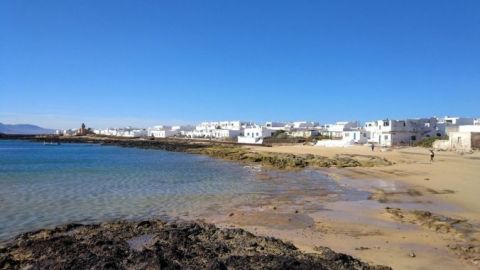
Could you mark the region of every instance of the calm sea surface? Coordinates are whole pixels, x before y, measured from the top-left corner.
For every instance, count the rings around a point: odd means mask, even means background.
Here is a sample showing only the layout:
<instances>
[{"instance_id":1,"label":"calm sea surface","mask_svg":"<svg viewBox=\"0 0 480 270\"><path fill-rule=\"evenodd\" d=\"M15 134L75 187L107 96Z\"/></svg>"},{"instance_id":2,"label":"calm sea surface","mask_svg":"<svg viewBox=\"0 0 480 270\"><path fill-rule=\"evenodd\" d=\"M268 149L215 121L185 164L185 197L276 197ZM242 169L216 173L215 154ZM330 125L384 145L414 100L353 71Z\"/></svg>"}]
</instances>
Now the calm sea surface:
<instances>
[{"instance_id":1,"label":"calm sea surface","mask_svg":"<svg viewBox=\"0 0 480 270\"><path fill-rule=\"evenodd\" d=\"M0 240L8 239L21 232L73 222L97 222L120 218L137 218L156 217L165 215L180 217L200 217L208 211L219 211L222 207L259 201L277 194L290 194L292 190L315 193L335 194L336 199L360 199L365 197L364 193L342 188L319 172L312 171L292 172L266 171L258 167L247 166L191 154L87 144L64 144L57 146L47 146L40 143L21 141L0 141Z\"/></svg>"}]
</instances>

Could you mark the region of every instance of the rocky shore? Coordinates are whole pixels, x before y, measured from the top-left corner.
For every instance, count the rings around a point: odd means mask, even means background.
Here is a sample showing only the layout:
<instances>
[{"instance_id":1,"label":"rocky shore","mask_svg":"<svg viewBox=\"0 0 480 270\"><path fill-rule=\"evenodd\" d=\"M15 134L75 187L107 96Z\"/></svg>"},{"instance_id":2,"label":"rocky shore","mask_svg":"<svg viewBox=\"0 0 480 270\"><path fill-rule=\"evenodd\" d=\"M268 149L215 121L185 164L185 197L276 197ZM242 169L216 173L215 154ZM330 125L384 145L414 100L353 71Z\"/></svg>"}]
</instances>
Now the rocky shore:
<instances>
[{"instance_id":1,"label":"rocky shore","mask_svg":"<svg viewBox=\"0 0 480 270\"><path fill-rule=\"evenodd\" d=\"M132 147L148 149L156 149L168 151L182 152L207 155L211 157L240 162L249 163L254 163L279 169L290 169L310 167L313 168L324 168L335 167L339 168L350 167L371 167L392 165L393 163L386 159L371 155L336 155L333 157L326 157L318 155L307 154L301 155L283 153L263 152L256 152L236 144L213 141L203 141L183 139L157 139L153 140L121 138L112 138L91 136L73 137L52 137L36 136L38 137L27 138L23 137L19 139L29 139L37 141L57 141L63 143L96 143L104 145L114 145L124 147Z\"/></svg>"},{"instance_id":2,"label":"rocky shore","mask_svg":"<svg viewBox=\"0 0 480 270\"><path fill-rule=\"evenodd\" d=\"M416 224L426 229L431 230L440 234L451 243L447 247L462 259L478 267L480 266L480 241L474 236L479 234L479 228L467 220L448 217L443 215L420 210L408 210L397 208L386 207L385 210L394 220L404 223Z\"/></svg>"},{"instance_id":3,"label":"rocky shore","mask_svg":"<svg viewBox=\"0 0 480 270\"><path fill-rule=\"evenodd\" d=\"M0 269L391 269L384 266L371 266L345 254L336 253L328 248L318 247L318 254L307 254L301 252L293 245L274 238L256 236L241 229L220 229L212 225L200 222L166 222L159 220L134 222L122 221L91 225L69 224L49 230L47 229L21 234L0 249Z\"/></svg>"},{"instance_id":4,"label":"rocky shore","mask_svg":"<svg viewBox=\"0 0 480 270\"><path fill-rule=\"evenodd\" d=\"M228 160L252 163L257 163L266 166L282 169L289 169L310 167L315 168L324 168L335 167L339 168L350 167L362 167L385 166L393 164L385 159L373 156L363 155L336 155L330 158L318 155L306 154L300 155L284 153L262 152L255 152L243 147L233 146L219 146L213 145L211 146L196 149L192 149L188 152L203 154L213 157L220 158Z\"/></svg>"}]
</instances>

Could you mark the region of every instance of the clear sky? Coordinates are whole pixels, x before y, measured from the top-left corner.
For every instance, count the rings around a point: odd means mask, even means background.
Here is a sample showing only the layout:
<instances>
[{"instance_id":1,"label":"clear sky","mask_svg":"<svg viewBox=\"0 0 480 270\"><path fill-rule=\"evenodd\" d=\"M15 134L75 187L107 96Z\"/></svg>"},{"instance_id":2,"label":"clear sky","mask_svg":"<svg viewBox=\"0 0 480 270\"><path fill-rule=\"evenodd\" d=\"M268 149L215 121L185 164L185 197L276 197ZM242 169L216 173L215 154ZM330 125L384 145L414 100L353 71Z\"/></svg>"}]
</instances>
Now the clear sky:
<instances>
[{"instance_id":1,"label":"clear sky","mask_svg":"<svg viewBox=\"0 0 480 270\"><path fill-rule=\"evenodd\" d=\"M84 122L93 127L103 127L129 125L142 126L165 123L193 123L204 120L230 119L259 121L274 120L312 120L324 123L339 120L360 120L450 115L480 116L480 0L446 1L439 0L317 1L242 0L238 1L81 0L38 1L0 0L0 123L31 123L53 128L73 128Z\"/></svg>"}]
</instances>

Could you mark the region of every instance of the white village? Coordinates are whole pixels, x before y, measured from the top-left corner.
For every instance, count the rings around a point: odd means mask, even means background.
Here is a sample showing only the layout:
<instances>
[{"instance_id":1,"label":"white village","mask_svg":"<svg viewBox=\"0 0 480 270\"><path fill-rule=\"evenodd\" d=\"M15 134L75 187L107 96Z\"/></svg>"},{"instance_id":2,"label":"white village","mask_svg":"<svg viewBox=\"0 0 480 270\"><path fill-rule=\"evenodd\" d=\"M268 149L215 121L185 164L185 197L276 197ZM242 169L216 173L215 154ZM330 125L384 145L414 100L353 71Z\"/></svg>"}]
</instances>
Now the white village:
<instances>
[{"instance_id":1,"label":"white village","mask_svg":"<svg viewBox=\"0 0 480 270\"><path fill-rule=\"evenodd\" d=\"M401 146L411 146L427 139L434 140L433 148L437 150L468 151L480 148L480 118L460 117L446 117L436 117L396 120L389 119L369 121L362 124L358 121L341 121L331 124L321 124L317 122L306 121L284 122L268 122L261 124L245 121L218 121L202 122L196 126L188 125L182 126L158 125L147 128L136 128L132 127L99 129L87 129L84 124L78 129L56 130L56 134L62 136L73 136L90 134L100 136L122 137L129 138L178 138L216 141L224 141L242 144L265 144L269 142L280 142L287 140L303 139L312 145L320 147L346 147L357 145L375 146L386 148Z\"/></svg>"}]
</instances>

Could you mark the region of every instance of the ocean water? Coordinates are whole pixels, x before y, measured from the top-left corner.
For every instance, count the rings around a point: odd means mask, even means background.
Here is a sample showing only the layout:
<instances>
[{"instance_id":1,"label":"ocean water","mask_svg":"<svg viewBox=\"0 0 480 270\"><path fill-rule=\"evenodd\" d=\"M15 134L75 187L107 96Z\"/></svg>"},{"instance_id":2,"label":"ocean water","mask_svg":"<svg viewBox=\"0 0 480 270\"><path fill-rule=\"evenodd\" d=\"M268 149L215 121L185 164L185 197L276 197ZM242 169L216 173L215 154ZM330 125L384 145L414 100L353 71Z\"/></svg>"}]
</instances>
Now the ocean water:
<instances>
[{"instance_id":1,"label":"ocean water","mask_svg":"<svg viewBox=\"0 0 480 270\"><path fill-rule=\"evenodd\" d=\"M205 213L219 211L226 208L244 204L250 204L282 195L289 197L299 196L306 193L317 194L325 194L325 198L346 199L363 199L366 195L361 192L340 187L320 172L308 170L297 172L272 171L211 158L205 156L171 152L90 144L64 144L57 146L44 145L40 143L23 141L0 140L0 240L8 239L21 232L60 225L71 222L98 222L121 218L131 219L167 216L201 218Z\"/></svg>"}]
</instances>

